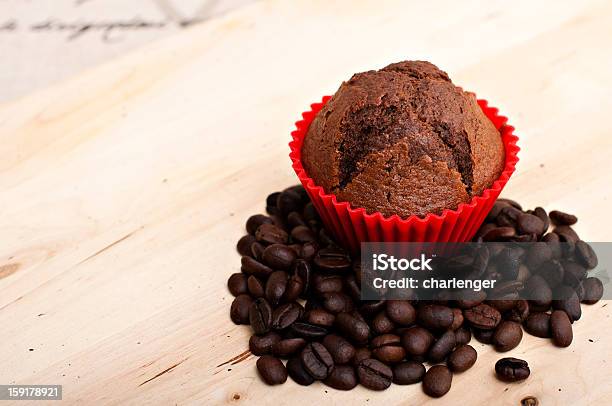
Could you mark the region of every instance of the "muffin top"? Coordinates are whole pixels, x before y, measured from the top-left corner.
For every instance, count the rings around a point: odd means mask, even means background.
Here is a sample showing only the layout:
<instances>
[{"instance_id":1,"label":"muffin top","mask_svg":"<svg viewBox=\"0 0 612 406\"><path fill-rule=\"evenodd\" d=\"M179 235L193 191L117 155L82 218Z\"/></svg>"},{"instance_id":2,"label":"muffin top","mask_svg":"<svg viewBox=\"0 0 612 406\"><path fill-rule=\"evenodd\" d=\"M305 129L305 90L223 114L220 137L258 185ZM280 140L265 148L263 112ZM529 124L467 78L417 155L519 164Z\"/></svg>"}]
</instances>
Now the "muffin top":
<instances>
[{"instance_id":1,"label":"muffin top","mask_svg":"<svg viewBox=\"0 0 612 406\"><path fill-rule=\"evenodd\" d=\"M477 104L475 96L453 85L447 74L427 61L405 61L389 65L381 70L359 73L343 84L316 116L308 129L302 149L302 161L309 176L328 193L332 193L341 201L347 201L354 207L364 207L368 213L379 212L385 216L398 215L404 218L412 215L423 216L429 213L439 214L445 209L456 209L460 203L470 201L472 196L479 195L499 177L504 166L504 147L499 133Z\"/></svg>"}]
</instances>

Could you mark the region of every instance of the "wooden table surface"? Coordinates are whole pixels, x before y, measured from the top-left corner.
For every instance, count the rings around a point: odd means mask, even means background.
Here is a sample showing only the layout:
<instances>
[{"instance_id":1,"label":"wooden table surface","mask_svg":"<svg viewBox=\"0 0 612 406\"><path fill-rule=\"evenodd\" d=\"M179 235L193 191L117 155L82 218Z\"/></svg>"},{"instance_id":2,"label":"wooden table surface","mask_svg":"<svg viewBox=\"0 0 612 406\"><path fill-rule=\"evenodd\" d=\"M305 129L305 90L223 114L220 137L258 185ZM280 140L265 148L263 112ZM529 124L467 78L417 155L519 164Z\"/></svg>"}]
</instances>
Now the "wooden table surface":
<instances>
[{"instance_id":1,"label":"wooden table surface","mask_svg":"<svg viewBox=\"0 0 612 406\"><path fill-rule=\"evenodd\" d=\"M281 387L267 388L256 375L254 357L246 354L249 328L233 325L227 316L232 298L225 287L228 275L240 268L234 247L248 215L262 210L267 193L297 183L288 158L289 131L307 105L332 92L354 72L377 68L402 59L429 59L449 72L454 81L500 107L517 129L522 149L518 169L503 194L526 204L569 210L579 216L578 232L589 241L610 241L612 221L601 214L611 205L612 113L612 3L601 1L520 1L516 2L292 1L262 1L204 24L66 82L0 108L0 185L2 192L0 216L0 384L63 384L65 403L96 404L311 404L322 401L335 404L516 404L527 395L537 396L543 405L612 404L610 305L603 301L585 310L570 348L558 350L547 341L528 336L509 355L528 359L533 374L524 384L505 384L494 380L493 364L501 355L476 342L480 360L469 372L455 376L450 394L435 402L425 396L417 384L376 393L361 388L343 393L318 384L306 389L289 382Z\"/></svg>"}]
</instances>

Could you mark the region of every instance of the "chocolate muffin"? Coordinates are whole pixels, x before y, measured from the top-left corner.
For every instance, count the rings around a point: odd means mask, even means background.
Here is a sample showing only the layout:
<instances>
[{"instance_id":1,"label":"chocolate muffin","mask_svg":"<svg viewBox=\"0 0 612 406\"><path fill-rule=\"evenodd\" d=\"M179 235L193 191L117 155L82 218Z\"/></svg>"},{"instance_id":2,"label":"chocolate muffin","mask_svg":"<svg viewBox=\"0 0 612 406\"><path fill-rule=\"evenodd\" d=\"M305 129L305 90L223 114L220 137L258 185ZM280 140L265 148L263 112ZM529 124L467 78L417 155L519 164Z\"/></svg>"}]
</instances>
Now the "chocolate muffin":
<instances>
[{"instance_id":1,"label":"chocolate muffin","mask_svg":"<svg viewBox=\"0 0 612 406\"><path fill-rule=\"evenodd\" d=\"M340 201L350 202L353 207L364 207L368 213L380 212L387 217L396 214L403 218L413 215L423 216L429 213L441 214L444 209L456 209L460 203L470 201L472 196L479 195L499 177L505 162L503 145L500 134L478 106L475 96L453 85L447 74L429 62L419 61L406 61L389 65L381 70L359 73L343 84L316 116L309 128L302 149L302 161L309 176L328 193L335 194Z\"/></svg>"}]
</instances>

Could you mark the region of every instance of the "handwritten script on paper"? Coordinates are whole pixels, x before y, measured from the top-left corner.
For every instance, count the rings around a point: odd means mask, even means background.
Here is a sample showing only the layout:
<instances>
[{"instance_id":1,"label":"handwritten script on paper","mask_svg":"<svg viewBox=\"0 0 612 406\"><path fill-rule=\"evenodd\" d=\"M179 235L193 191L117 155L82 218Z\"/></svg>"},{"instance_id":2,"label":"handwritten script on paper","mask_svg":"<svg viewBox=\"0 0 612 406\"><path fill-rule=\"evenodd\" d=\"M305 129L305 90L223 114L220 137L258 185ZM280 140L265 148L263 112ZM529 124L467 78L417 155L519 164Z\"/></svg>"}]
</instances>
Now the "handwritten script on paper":
<instances>
[{"instance_id":1,"label":"handwritten script on paper","mask_svg":"<svg viewBox=\"0 0 612 406\"><path fill-rule=\"evenodd\" d=\"M23 16L5 17L0 12L0 35L17 34L24 31L38 34L53 33L64 33L66 41L73 41L83 36L97 34L103 42L121 41L124 35L132 31L161 30L173 28L185 28L203 21L210 17L218 1L213 0L193 0L185 2L184 0L141 0L141 7L134 11L134 5L140 2L131 0L131 10L126 10L125 16L111 17L96 16L94 10L109 9L113 6L108 1L102 0L72 0L64 5L66 17L56 16L53 9L52 14L34 21L28 21ZM186 12L178 7L178 4L184 5L191 2L190 12ZM28 1L30 7L37 7L36 1ZM0 0L0 9L9 2ZM116 5L113 11L118 10Z\"/></svg>"}]
</instances>

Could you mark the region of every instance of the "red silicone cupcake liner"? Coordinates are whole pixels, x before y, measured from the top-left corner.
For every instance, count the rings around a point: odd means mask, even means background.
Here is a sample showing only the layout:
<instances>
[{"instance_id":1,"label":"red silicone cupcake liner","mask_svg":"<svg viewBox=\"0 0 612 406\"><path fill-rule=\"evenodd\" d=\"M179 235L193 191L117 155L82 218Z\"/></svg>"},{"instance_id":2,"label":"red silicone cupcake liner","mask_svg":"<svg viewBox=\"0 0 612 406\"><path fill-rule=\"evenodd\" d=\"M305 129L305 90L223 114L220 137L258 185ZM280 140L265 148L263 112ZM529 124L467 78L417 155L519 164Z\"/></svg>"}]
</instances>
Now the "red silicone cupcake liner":
<instances>
[{"instance_id":1,"label":"red silicone cupcake liner","mask_svg":"<svg viewBox=\"0 0 612 406\"><path fill-rule=\"evenodd\" d=\"M403 219L396 215L385 217L379 212L368 214L364 208L354 208L347 202L339 202L334 195L327 193L310 178L303 167L301 160L301 151L304 139L310 124L318 112L332 96L324 96L321 103L312 104L310 111L302 113L303 120L296 122L297 129L291 133L293 138L289 145L291 150L290 157L297 175L319 213L327 229L332 232L338 241L354 253L359 251L361 242L462 242L470 240L479 228L515 169L518 158L517 154L520 149L516 144L519 139L513 133L514 127L507 125L507 118L498 114L498 109L488 106L487 100L478 100L479 105L484 113L500 132L505 149L505 166L500 176L491 187L478 196L473 197L469 203L462 203L454 210L446 209L439 215L430 213L423 217L412 216Z\"/></svg>"}]
</instances>

